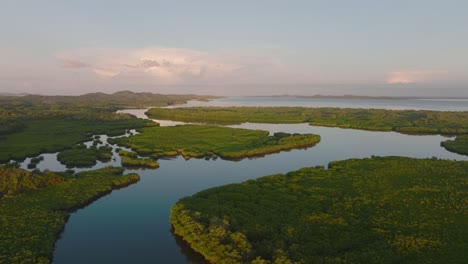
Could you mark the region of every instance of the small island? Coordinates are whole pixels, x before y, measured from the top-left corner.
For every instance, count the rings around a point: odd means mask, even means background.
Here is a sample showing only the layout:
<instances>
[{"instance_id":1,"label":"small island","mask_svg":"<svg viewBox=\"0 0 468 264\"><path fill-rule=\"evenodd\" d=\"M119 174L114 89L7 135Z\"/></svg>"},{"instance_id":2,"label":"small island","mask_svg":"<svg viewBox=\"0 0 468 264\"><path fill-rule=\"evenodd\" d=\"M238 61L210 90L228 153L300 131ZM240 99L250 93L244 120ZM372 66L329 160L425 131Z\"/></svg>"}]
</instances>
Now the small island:
<instances>
[{"instance_id":1,"label":"small island","mask_svg":"<svg viewBox=\"0 0 468 264\"><path fill-rule=\"evenodd\" d=\"M149 156L154 159L169 156L182 155L185 159L196 158L204 158L209 159L218 157L229 160L237 160L249 157L260 156L291 149L312 147L320 141L320 136L311 134L299 134L277 133L270 136L269 132L265 131L201 125L183 125L185 126L143 128L139 130L140 134L128 137L109 139L108 142L112 144L117 144L131 149L141 156Z\"/></svg>"},{"instance_id":2,"label":"small island","mask_svg":"<svg viewBox=\"0 0 468 264\"><path fill-rule=\"evenodd\" d=\"M79 144L71 149L60 152L57 156L57 160L62 164L67 165L67 168L78 167L90 167L97 164L97 161L106 162L111 160L112 156L112 147L108 146L102 146L100 147L92 146L88 148L83 144Z\"/></svg>"},{"instance_id":3,"label":"small island","mask_svg":"<svg viewBox=\"0 0 468 264\"><path fill-rule=\"evenodd\" d=\"M123 167L130 168L145 168L154 169L159 168L159 163L156 161L150 158L138 158L138 157L137 153L129 151L119 150L118 149L118 153L121 158L121 163Z\"/></svg>"}]
</instances>

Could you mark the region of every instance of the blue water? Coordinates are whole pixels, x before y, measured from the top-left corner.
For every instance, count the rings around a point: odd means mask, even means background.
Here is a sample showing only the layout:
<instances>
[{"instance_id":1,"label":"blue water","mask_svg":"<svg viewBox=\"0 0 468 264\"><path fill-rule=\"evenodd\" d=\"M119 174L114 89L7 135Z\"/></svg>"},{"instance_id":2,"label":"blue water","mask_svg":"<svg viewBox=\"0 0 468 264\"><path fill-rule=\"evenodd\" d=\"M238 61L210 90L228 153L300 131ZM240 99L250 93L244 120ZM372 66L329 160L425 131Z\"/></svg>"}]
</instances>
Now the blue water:
<instances>
[{"instance_id":1,"label":"blue water","mask_svg":"<svg viewBox=\"0 0 468 264\"><path fill-rule=\"evenodd\" d=\"M189 250L178 245L175 238L172 234L169 222L169 209L179 199L207 188L232 183L236 183L266 175L286 172L309 166L326 165L331 161L344 159L369 157L373 155L383 156L394 155L423 158L437 157L447 159L468 160L468 157L451 153L440 147L440 142L447 139L441 136L412 136L389 132L374 132L335 128L314 127L303 124L282 125L262 124L243 124L235 127L262 129L274 132L278 131L321 134L322 140L318 145L312 148L272 154L262 158L248 159L236 162L220 160L211 161L192 159L187 161L180 157L173 160L160 160L161 166L158 170L133 170L127 172L135 172L141 175L141 182L117 191L72 214L63 234L57 244L54 263L200 263Z\"/></svg>"}]
</instances>

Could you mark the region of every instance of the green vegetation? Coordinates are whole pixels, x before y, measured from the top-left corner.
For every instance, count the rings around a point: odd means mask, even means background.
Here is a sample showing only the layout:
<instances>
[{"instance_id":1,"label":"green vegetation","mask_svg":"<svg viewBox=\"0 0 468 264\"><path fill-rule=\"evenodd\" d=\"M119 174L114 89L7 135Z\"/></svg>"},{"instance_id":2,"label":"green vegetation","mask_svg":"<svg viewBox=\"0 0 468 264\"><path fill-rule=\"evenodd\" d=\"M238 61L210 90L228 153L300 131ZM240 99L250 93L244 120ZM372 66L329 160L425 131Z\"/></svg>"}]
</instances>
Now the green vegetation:
<instances>
[{"instance_id":1,"label":"green vegetation","mask_svg":"<svg viewBox=\"0 0 468 264\"><path fill-rule=\"evenodd\" d=\"M127 91L111 94L96 93L79 96L45 96L31 95L19 97L5 96L0 96L0 162L6 162L11 159L20 160L46 152L55 152L70 148L80 142L91 140L91 134L122 135L125 130L155 125L152 121L139 119L127 114L116 114L115 111L123 108L134 107L163 106L184 103L188 100L214 98L209 96L181 95L163 95L147 93L135 93Z\"/></svg>"},{"instance_id":2,"label":"green vegetation","mask_svg":"<svg viewBox=\"0 0 468 264\"><path fill-rule=\"evenodd\" d=\"M464 155L468 155L468 135L462 135L456 137L455 140L449 140L442 142L441 141L441 145L449 151L460 154Z\"/></svg>"},{"instance_id":3,"label":"green vegetation","mask_svg":"<svg viewBox=\"0 0 468 264\"><path fill-rule=\"evenodd\" d=\"M114 135L123 134L127 128L135 128L155 125L150 121L133 118L118 120L77 120L55 119L48 119L22 120L24 127L21 131L1 136L0 139L0 162L10 161L10 159L21 160L27 157L36 156L42 153L50 153L63 150L71 147L77 144L91 139L92 134L105 134Z\"/></svg>"},{"instance_id":4,"label":"green vegetation","mask_svg":"<svg viewBox=\"0 0 468 264\"><path fill-rule=\"evenodd\" d=\"M161 109L157 108L150 109L146 114L151 118L158 119L168 119L180 121L201 122L227 124L237 124L245 122L268 123L309 123L309 125L349 128L368 130L385 131L395 131L403 133L430 133L453 134L461 134L468 133L468 112L452 112L401 110L362 109L322 108L288 107L195 107L193 108Z\"/></svg>"},{"instance_id":5,"label":"green vegetation","mask_svg":"<svg viewBox=\"0 0 468 264\"><path fill-rule=\"evenodd\" d=\"M129 151L125 151L120 149L117 151L121 158L121 162L122 166L132 168L149 168L154 169L159 168L159 163L156 161L150 158L138 158L138 157L137 153Z\"/></svg>"},{"instance_id":6,"label":"green vegetation","mask_svg":"<svg viewBox=\"0 0 468 264\"><path fill-rule=\"evenodd\" d=\"M69 212L86 205L115 189L123 187L138 181L140 177L136 174L122 175L123 169L110 167L99 170L79 173L74 176L61 175L50 172L45 172L41 175L14 168L0 168L0 191L4 196L0 198L0 263L51 263L55 240L61 232L69 216Z\"/></svg>"},{"instance_id":7,"label":"green vegetation","mask_svg":"<svg viewBox=\"0 0 468 264\"><path fill-rule=\"evenodd\" d=\"M149 158L138 158L122 157L122 162L121 160L122 166L129 168L149 168L154 169L159 168L159 163L156 161Z\"/></svg>"},{"instance_id":8,"label":"green vegetation","mask_svg":"<svg viewBox=\"0 0 468 264\"><path fill-rule=\"evenodd\" d=\"M138 135L113 139L109 139L109 143L113 144L115 143L126 147L131 148L141 156L150 156L155 159L165 156L181 155L185 158L214 158L219 157L234 160L298 148L311 147L320 141L320 136L309 134L302 135L298 134L276 133L271 137L267 131L230 128L224 127L190 125L192 126L159 127L145 128L140 130Z\"/></svg>"},{"instance_id":9,"label":"green vegetation","mask_svg":"<svg viewBox=\"0 0 468 264\"><path fill-rule=\"evenodd\" d=\"M42 175L38 175L22 169L2 166L0 169L0 199L4 197L13 197L19 193L24 192L28 190L37 190L46 186L51 186L63 182L63 178L51 172L47 172Z\"/></svg>"},{"instance_id":10,"label":"green vegetation","mask_svg":"<svg viewBox=\"0 0 468 264\"><path fill-rule=\"evenodd\" d=\"M185 103L189 100L205 100L217 97L211 96L183 95L166 95L147 93L136 93L129 91L121 91L113 94L95 93L87 94L79 96L52 96L30 95L18 97L10 96L0 96L0 120L13 120L22 117L34 118L67 117L73 116L76 119L95 119L100 116L111 115L117 110L124 108L143 108L151 106L165 106Z\"/></svg>"},{"instance_id":11,"label":"green vegetation","mask_svg":"<svg viewBox=\"0 0 468 264\"><path fill-rule=\"evenodd\" d=\"M171 210L171 221L175 233L188 242L192 248L202 254L212 263L461 263L468 259L468 162L431 159L416 159L397 157L385 157L331 162L327 171L321 167L305 168L282 175L276 175L210 189L180 200Z\"/></svg>"},{"instance_id":12,"label":"green vegetation","mask_svg":"<svg viewBox=\"0 0 468 264\"><path fill-rule=\"evenodd\" d=\"M57 160L61 163L65 165L69 168L72 167L90 167L97 164L97 160L104 162L110 161L112 157L112 147L108 146L100 146L102 147L91 146L90 148L86 148L85 144L80 144L71 149L60 152L57 156Z\"/></svg>"},{"instance_id":13,"label":"green vegetation","mask_svg":"<svg viewBox=\"0 0 468 264\"><path fill-rule=\"evenodd\" d=\"M29 164L27 165L28 169L32 169L36 168L37 164L39 164L42 160L43 162L44 158L43 156L38 156L40 157L33 158L31 159Z\"/></svg>"}]
</instances>

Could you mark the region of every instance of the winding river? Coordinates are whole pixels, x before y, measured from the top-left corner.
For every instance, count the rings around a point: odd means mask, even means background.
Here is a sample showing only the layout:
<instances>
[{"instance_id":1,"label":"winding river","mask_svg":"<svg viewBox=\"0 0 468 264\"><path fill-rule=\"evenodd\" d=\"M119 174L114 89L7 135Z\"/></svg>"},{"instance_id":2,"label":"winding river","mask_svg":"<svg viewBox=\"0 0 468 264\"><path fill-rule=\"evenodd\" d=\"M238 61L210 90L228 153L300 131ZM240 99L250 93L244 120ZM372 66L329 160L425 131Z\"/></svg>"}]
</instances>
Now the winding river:
<instances>
[{"instance_id":1,"label":"winding river","mask_svg":"<svg viewBox=\"0 0 468 264\"><path fill-rule=\"evenodd\" d=\"M179 199L207 188L232 183L236 183L262 176L278 173L283 173L305 167L320 165L326 166L330 161L354 158L394 155L421 158L437 157L445 159L468 160L468 157L449 152L440 146L440 142L448 139L439 135L424 136L406 135L393 132L375 132L347 129L310 126L306 124L262 124L246 123L235 127L269 130L271 133L280 131L292 133L312 133L321 135L322 141L313 148L295 150L274 154L259 158L236 161L194 159L186 160L180 157L168 160L160 160L160 168L155 170L143 169L126 171L138 173L141 177L140 182L123 189L115 191L84 208L73 213L70 218L61 237L57 242L54 254L54 263L203 263L202 259L191 251L171 233L171 227L169 223L169 209ZM38 165L38 169L64 170L64 166L56 161L56 154L42 154L46 158ZM236 102L240 105L245 105L244 99L252 105L251 99L236 98L215 100L208 103L192 102L188 105L213 105ZM99 163L91 169L111 165L120 166L119 156L114 154L115 160L108 163ZM145 108L120 111L144 117ZM468 102L461 101L454 111L468 111ZM449 106L451 101L437 102L433 110L454 110L448 108L438 109L444 103ZM180 122L161 121L161 125L174 125ZM257 98L257 105L265 105L262 100ZM369 103L363 102L360 107L369 107ZM105 143L108 137L102 136L101 140ZM424 101L424 106L432 103ZM394 109L394 105L387 107Z\"/></svg>"}]
</instances>

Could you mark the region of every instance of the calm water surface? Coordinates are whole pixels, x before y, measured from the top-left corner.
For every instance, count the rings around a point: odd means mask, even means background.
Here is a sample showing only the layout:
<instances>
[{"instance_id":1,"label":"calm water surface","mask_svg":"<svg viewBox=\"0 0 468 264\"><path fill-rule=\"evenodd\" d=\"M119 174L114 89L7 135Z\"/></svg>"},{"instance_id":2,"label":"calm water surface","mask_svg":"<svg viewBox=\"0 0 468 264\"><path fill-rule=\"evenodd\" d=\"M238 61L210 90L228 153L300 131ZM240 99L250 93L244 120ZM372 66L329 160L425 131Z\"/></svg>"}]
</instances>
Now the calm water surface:
<instances>
[{"instance_id":1,"label":"calm water surface","mask_svg":"<svg viewBox=\"0 0 468 264\"><path fill-rule=\"evenodd\" d=\"M372 155L383 156L393 155L422 158L436 157L445 159L468 160L468 157L448 152L440 146L440 142L448 139L441 136L412 136L389 132L374 132L335 128L313 127L306 124L293 124L283 125L246 123L241 125L231 126L253 129L261 129L276 132L312 133L321 135L322 141L313 148L296 150L269 155L263 158L247 159L235 162L231 161L195 159L185 160L181 157L170 160L160 160L161 167L156 170L126 170L140 174L142 180L138 183L117 191L72 214L61 238L57 243L53 263L202 263L188 250L180 246L171 232L171 227L168 221L170 208L179 199L207 188L232 183L236 183L266 175L286 172L309 166L326 165L331 161L352 158L364 158ZM52 156L39 164L40 168L63 169L60 164L54 163L52 154L44 154ZM126 110L136 115L141 115L146 110ZM119 165L118 156L111 164ZM174 125L169 121L163 125ZM97 164L103 166L109 164Z\"/></svg>"},{"instance_id":2,"label":"calm water surface","mask_svg":"<svg viewBox=\"0 0 468 264\"><path fill-rule=\"evenodd\" d=\"M208 106L290 106L313 107L328 107L351 108L373 108L380 109L403 110L425 110L448 111L468 111L468 99L356 99L334 98L312 98L290 97L229 97L212 100L208 102L192 101L185 105L179 105L174 107Z\"/></svg>"}]
</instances>

